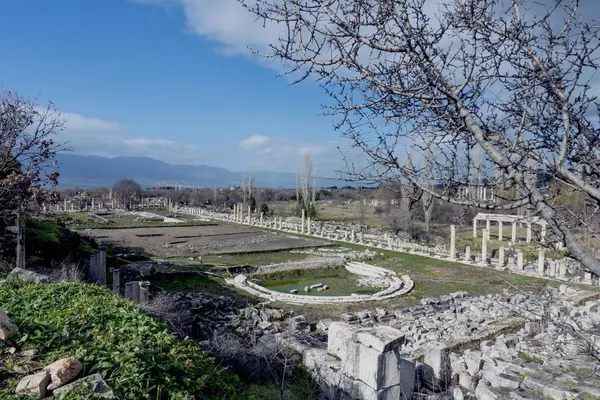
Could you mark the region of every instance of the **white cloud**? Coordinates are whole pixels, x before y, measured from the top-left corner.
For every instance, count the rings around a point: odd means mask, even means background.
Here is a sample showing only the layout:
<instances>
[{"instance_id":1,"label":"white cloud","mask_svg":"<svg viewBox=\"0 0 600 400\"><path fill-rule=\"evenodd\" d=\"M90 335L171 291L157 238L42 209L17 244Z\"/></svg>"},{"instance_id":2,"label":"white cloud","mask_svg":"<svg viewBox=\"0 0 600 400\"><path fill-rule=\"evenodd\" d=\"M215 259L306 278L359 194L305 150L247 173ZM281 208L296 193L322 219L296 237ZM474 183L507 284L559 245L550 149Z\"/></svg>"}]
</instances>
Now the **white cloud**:
<instances>
[{"instance_id":1,"label":"white cloud","mask_svg":"<svg viewBox=\"0 0 600 400\"><path fill-rule=\"evenodd\" d=\"M239 147L241 147L245 149L254 149L259 147L269 142L271 139L270 137L262 135L253 135L239 142Z\"/></svg>"},{"instance_id":2,"label":"white cloud","mask_svg":"<svg viewBox=\"0 0 600 400\"><path fill-rule=\"evenodd\" d=\"M61 117L65 119L66 123L65 124L66 131L89 132L106 132L113 133L121 131L124 127L122 125L116 122L87 117L80 114L67 112L61 112Z\"/></svg>"}]
</instances>

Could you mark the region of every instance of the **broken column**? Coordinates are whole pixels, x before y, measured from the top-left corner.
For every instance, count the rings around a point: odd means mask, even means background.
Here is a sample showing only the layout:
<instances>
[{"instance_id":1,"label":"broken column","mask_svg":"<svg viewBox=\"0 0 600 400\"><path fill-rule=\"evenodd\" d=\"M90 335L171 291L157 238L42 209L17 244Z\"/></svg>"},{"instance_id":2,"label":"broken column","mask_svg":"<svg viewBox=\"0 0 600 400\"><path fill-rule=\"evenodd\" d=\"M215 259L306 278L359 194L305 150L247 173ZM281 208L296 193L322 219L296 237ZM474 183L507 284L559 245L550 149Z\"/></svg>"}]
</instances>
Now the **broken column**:
<instances>
[{"instance_id":1,"label":"broken column","mask_svg":"<svg viewBox=\"0 0 600 400\"><path fill-rule=\"evenodd\" d=\"M150 282L148 281L141 281L143 282L138 282L139 284L139 303L141 304L145 304L148 302L149 298L149 294Z\"/></svg>"},{"instance_id":2,"label":"broken column","mask_svg":"<svg viewBox=\"0 0 600 400\"><path fill-rule=\"evenodd\" d=\"M485 229L482 232L482 236L481 257L481 262L483 265L487 265L487 247L488 231L489 230Z\"/></svg>"},{"instance_id":3,"label":"broken column","mask_svg":"<svg viewBox=\"0 0 600 400\"><path fill-rule=\"evenodd\" d=\"M311 233L311 219L309 216L307 219L307 235L310 235Z\"/></svg>"},{"instance_id":4,"label":"broken column","mask_svg":"<svg viewBox=\"0 0 600 400\"><path fill-rule=\"evenodd\" d=\"M112 268L114 269L111 269L112 275L112 293L115 294L119 294L120 292L120 270L116 268Z\"/></svg>"},{"instance_id":5,"label":"broken column","mask_svg":"<svg viewBox=\"0 0 600 400\"><path fill-rule=\"evenodd\" d=\"M134 282L132 282L132 286L131 295L132 300L136 302L139 302L140 298L140 282L138 281Z\"/></svg>"},{"instance_id":6,"label":"broken column","mask_svg":"<svg viewBox=\"0 0 600 400\"><path fill-rule=\"evenodd\" d=\"M581 283L586 284L592 285L592 276L591 272L587 271L584 271L583 274L583 279Z\"/></svg>"},{"instance_id":7,"label":"broken column","mask_svg":"<svg viewBox=\"0 0 600 400\"><path fill-rule=\"evenodd\" d=\"M351 232L351 236L350 240L351 242L355 242L355 231L353 228Z\"/></svg>"},{"instance_id":8,"label":"broken column","mask_svg":"<svg viewBox=\"0 0 600 400\"><path fill-rule=\"evenodd\" d=\"M505 251L504 247L500 247L498 253L498 265L501 269L502 268L505 266Z\"/></svg>"},{"instance_id":9,"label":"broken column","mask_svg":"<svg viewBox=\"0 0 600 400\"><path fill-rule=\"evenodd\" d=\"M516 250L517 258L517 269L522 271L523 269L524 271L524 258L523 251L521 250Z\"/></svg>"},{"instance_id":10,"label":"broken column","mask_svg":"<svg viewBox=\"0 0 600 400\"><path fill-rule=\"evenodd\" d=\"M491 222L489 218L487 219L486 220L486 228L488 235L490 234L491 228ZM487 237L489 238L489 236Z\"/></svg>"},{"instance_id":11,"label":"broken column","mask_svg":"<svg viewBox=\"0 0 600 400\"><path fill-rule=\"evenodd\" d=\"M100 285L106 285L106 249L100 249L99 250L95 250L90 258L90 264L88 272L88 279L92 282L96 283Z\"/></svg>"},{"instance_id":12,"label":"broken column","mask_svg":"<svg viewBox=\"0 0 600 400\"><path fill-rule=\"evenodd\" d=\"M300 233L304 233L305 229L305 223L306 213L304 209L302 209L301 229Z\"/></svg>"},{"instance_id":13,"label":"broken column","mask_svg":"<svg viewBox=\"0 0 600 400\"><path fill-rule=\"evenodd\" d=\"M498 239L499 241L503 241L503 224L502 220L499 220L498 223Z\"/></svg>"},{"instance_id":14,"label":"broken column","mask_svg":"<svg viewBox=\"0 0 600 400\"><path fill-rule=\"evenodd\" d=\"M248 206L247 209L248 214L247 221L248 225L251 225L251 206Z\"/></svg>"},{"instance_id":15,"label":"broken column","mask_svg":"<svg viewBox=\"0 0 600 400\"><path fill-rule=\"evenodd\" d=\"M475 217L473 220L473 238L476 238L477 236L477 223L478 221Z\"/></svg>"},{"instance_id":16,"label":"broken column","mask_svg":"<svg viewBox=\"0 0 600 400\"><path fill-rule=\"evenodd\" d=\"M465 260L467 261L471 261L471 250L470 246L465 246Z\"/></svg>"},{"instance_id":17,"label":"broken column","mask_svg":"<svg viewBox=\"0 0 600 400\"><path fill-rule=\"evenodd\" d=\"M134 282L126 282L125 285L125 298L131 300L133 300L133 296L132 295Z\"/></svg>"},{"instance_id":18,"label":"broken column","mask_svg":"<svg viewBox=\"0 0 600 400\"><path fill-rule=\"evenodd\" d=\"M451 225L450 228L451 233L450 244L450 257L453 261L456 257L456 247L455 249L456 243L456 234L455 225Z\"/></svg>"},{"instance_id":19,"label":"broken column","mask_svg":"<svg viewBox=\"0 0 600 400\"><path fill-rule=\"evenodd\" d=\"M442 391L446 389L451 382L451 371L450 352L448 346L440 342L429 342L424 347L424 354L423 361L424 365L421 367L421 371L424 372L421 376L427 388L431 390Z\"/></svg>"},{"instance_id":20,"label":"broken column","mask_svg":"<svg viewBox=\"0 0 600 400\"><path fill-rule=\"evenodd\" d=\"M563 260L559 260L559 277L562 278L566 278L567 276L567 265L565 261Z\"/></svg>"},{"instance_id":21,"label":"broken column","mask_svg":"<svg viewBox=\"0 0 600 400\"><path fill-rule=\"evenodd\" d=\"M546 275L545 274L545 259L544 248L542 247L539 248L538 261L538 274L542 276Z\"/></svg>"},{"instance_id":22,"label":"broken column","mask_svg":"<svg viewBox=\"0 0 600 400\"><path fill-rule=\"evenodd\" d=\"M260 226L264 226L263 221L264 216L264 212L261 212L260 215Z\"/></svg>"},{"instance_id":23,"label":"broken column","mask_svg":"<svg viewBox=\"0 0 600 400\"><path fill-rule=\"evenodd\" d=\"M531 242L532 234L532 228L531 223L527 223L527 229L526 238L526 242L529 243Z\"/></svg>"}]
</instances>

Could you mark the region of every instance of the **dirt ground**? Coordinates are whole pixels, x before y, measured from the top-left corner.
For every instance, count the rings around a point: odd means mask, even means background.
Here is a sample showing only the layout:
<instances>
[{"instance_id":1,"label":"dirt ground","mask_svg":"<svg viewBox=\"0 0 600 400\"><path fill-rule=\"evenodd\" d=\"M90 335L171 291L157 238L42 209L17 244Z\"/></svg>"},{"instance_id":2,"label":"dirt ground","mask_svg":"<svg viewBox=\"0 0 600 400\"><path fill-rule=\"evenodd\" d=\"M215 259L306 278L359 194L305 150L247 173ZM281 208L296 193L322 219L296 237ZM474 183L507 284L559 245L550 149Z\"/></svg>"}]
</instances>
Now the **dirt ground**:
<instances>
[{"instance_id":1,"label":"dirt ground","mask_svg":"<svg viewBox=\"0 0 600 400\"><path fill-rule=\"evenodd\" d=\"M220 223L216 226L158 227L144 227L117 229L91 229L85 231L85 235L93 237L102 242L118 246L143 248L148 255L161 258L182 257L188 257L196 255L221 254L231 254L274 251L302 248L327 246L329 242L320 240L255 229L249 227L224 223Z\"/></svg>"}]
</instances>

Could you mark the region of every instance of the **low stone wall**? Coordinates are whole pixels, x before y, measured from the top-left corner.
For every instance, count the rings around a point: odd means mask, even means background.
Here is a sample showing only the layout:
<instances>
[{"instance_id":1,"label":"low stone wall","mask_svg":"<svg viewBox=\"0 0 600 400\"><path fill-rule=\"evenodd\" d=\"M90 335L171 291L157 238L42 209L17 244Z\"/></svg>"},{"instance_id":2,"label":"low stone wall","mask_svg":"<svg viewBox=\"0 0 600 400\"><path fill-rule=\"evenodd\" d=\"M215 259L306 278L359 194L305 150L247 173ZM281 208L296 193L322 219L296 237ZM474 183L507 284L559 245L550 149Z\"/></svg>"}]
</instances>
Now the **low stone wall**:
<instances>
[{"instance_id":1,"label":"low stone wall","mask_svg":"<svg viewBox=\"0 0 600 400\"><path fill-rule=\"evenodd\" d=\"M404 275L400 278L392 271L362 263L351 263L345 267L351 272L363 275L370 274L366 276L386 276L389 280L389 285L386 289L371 295L337 296L322 296L298 295L283 293L268 289L253 282L247 280L246 276L240 274L233 279L227 279L226 282L255 296L267 299L271 301L279 301L296 304L327 304L338 303L361 302L390 299L408 293L413 289L414 283L408 275Z\"/></svg>"}]
</instances>

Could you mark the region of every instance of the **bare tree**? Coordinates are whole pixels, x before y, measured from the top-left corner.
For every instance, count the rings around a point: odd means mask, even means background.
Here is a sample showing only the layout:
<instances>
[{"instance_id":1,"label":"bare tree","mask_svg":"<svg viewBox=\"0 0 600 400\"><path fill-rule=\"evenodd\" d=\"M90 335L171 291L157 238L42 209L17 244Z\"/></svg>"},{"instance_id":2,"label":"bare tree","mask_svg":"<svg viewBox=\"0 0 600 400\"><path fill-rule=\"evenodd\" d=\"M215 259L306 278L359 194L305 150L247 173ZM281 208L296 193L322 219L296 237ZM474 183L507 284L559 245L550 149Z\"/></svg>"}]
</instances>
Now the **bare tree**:
<instances>
[{"instance_id":1,"label":"bare tree","mask_svg":"<svg viewBox=\"0 0 600 400\"><path fill-rule=\"evenodd\" d=\"M140 201L141 197L142 189L140 185L135 181L131 179L121 179L113 185L112 189L115 197L120 204L126 208L129 209ZM187 195L186 193L178 193L176 197Z\"/></svg>"},{"instance_id":2,"label":"bare tree","mask_svg":"<svg viewBox=\"0 0 600 400\"><path fill-rule=\"evenodd\" d=\"M543 3L521 0L449 0L435 9L429 0L239 0L252 12L265 21L282 23L281 36L271 47L273 57L285 61L297 83L311 76L319 80L331 98L330 112L341 117L337 126L365 156L369 166L358 168L348 161L347 178L374 181L406 178L433 197L449 202L491 210L514 210L524 205L548 222L557 239L566 244L572 256L600 276L600 261L581 244L582 232L591 230L593 225L569 208L568 202L558 202L558 194L569 187L593 206L596 211L600 209L600 131L598 126L599 104L594 92L593 74L599 66L600 25L587 16L597 16L590 1L583 5L591 8L586 13L577 0L553 0ZM484 179L494 167L501 171L504 190L515 188L512 195L492 203L479 201L478 197L460 198L454 196L457 187L467 186L474 161L469 154L477 146L481 147L483 162L479 171ZM400 161L403 153L421 150L428 147L434 154L434 172L440 191L423 186L420 168L410 172ZM540 171L555 178L552 185L543 187L535 179ZM600 241L599 232L593 231L596 246Z\"/></svg>"},{"instance_id":3,"label":"bare tree","mask_svg":"<svg viewBox=\"0 0 600 400\"><path fill-rule=\"evenodd\" d=\"M57 183L59 175L56 170L55 153L63 148L54 143L53 136L64 129L64 121L52 103L44 107L40 106L37 98L28 99L17 93L0 90L0 212L19 210L23 210L33 202L39 203L58 198L57 193L51 190Z\"/></svg>"}]
</instances>

